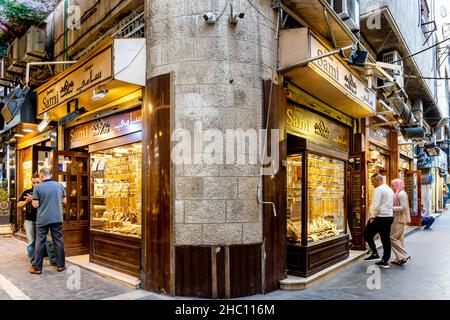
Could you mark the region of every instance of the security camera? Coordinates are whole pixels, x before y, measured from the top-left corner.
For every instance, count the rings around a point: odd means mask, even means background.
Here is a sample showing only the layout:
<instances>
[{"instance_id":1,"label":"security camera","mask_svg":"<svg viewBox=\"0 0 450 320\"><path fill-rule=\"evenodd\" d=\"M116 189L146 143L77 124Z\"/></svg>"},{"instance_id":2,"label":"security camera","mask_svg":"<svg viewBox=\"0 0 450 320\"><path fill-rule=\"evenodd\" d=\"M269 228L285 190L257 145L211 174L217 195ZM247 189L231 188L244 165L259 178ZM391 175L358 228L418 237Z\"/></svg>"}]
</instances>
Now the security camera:
<instances>
[{"instance_id":1,"label":"security camera","mask_svg":"<svg viewBox=\"0 0 450 320\"><path fill-rule=\"evenodd\" d=\"M208 12L204 14L203 17L206 23L212 24L216 23L218 16L219 15L215 12Z\"/></svg>"},{"instance_id":2,"label":"security camera","mask_svg":"<svg viewBox=\"0 0 450 320\"><path fill-rule=\"evenodd\" d=\"M246 14L242 12L238 13L234 13L234 9L232 4L230 4L230 10L231 8L230 17L230 23L235 24L237 24L239 20L239 19L243 19L245 15Z\"/></svg>"}]
</instances>

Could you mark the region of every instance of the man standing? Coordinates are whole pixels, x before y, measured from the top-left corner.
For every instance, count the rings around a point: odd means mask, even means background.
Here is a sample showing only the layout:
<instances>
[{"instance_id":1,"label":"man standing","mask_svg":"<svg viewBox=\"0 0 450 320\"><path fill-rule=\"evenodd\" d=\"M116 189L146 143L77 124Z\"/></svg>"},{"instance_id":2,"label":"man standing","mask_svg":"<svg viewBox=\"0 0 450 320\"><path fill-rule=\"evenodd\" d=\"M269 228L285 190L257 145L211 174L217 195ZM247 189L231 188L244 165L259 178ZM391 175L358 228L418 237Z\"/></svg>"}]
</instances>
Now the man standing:
<instances>
[{"instance_id":1,"label":"man standing","mask_svg":"<svg viewBox=\"0 0 450 320\"><path fill-rule=\"evenodd\" d=\"M383 247L383 258L376 264L382 268L389 269L389 261L391 254L391 247L390 236L391 226L394 219L393 210L394 192L389 186L384 183L384 178L380 174L376 174L371 177L371 182L375 189L369 212L370 218L364 232L364 237L369 246L371 251L371 255L363 260L371 261L380 259L374 240L375 235L379 233Z\"/></svg>"},{"instance_id":2,"label":"man standing","mask_svg":"<svg viewBox=\"0 0 450 320\"><path fill-rule=\"evenodd\" d=\"M33 195L34 187L40 183L39 174L35 173L32 177L32 182L33 188L24 191L17 205L19 210L25 208L25 218L24 227L25 227L28 244L27 249L28 254L28 258L33 267L35 266L35 258L34 260L36 233L36 225L37 209L32 206L32 199ZM46 242L46 247L48 255L51 265L56 266L55 250L50 235Z\"/></svg>"},{"instance_id":3,"label":"man standing","mask_svg":"<svg viewBox=\"0 0 450 320\"><path fill-rule=\"evenodd\" d=\"M63 185L52 180L52 174L50 169L45 168L40 170L40 175L42 183L37 185L34 189L32 206L38 209L36 222L37 230L35 257L35 267L31 268L30 272L34 274L42 274L43 254L45 243L49 230L51 232L56 253L57 271L61 272L65 270L65 256L62 229L63 216L62 215L62 203L66 204L66 193Z\"/></svg>"}]
</instances>

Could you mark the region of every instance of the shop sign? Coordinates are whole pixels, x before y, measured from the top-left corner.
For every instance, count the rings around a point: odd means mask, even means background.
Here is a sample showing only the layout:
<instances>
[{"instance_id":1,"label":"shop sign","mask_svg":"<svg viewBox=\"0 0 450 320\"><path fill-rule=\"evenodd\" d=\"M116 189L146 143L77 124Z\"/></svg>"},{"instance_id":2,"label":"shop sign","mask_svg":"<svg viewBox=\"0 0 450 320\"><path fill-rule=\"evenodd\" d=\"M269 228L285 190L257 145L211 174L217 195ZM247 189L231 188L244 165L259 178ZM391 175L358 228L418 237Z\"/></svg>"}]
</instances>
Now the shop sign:
<instances>
[{"instance_id":1,"label":"shop sign","mask_svg":"<svg viewBox=\"0 0 450 320\"><path fill-rule=\"evenodd\" d=\"M10 214L10 202L8 201L0 201L0 215L1 217L5 216L9 216Z\"/></svg>"},{"instance_id":2,"label":"shop sign","mask_svg":"<svg viewBox=\"0 0 450 320\"><path fill-rule=\"evenodd\" d=\"M127 112L107 117L71 128L68 129L69 147L71 149L77 148L98 142L137 132L142 131L142 113L140 109L131 112Z\"/></svg>"},{"instance_id":3,"label":"shop sign","mask_svg":"<svg viewBox=\"0 0 450 320\"><path fill-rule=\"evenodd\" d=\"M112 47L110 47L93 58L87 61L53 85L37 93L38 102L38 114L40 115L74 98L80 94L111 78L112 76Z\"/></svg>"},{"instance_id":4,"label":"shop sign","mask_svg":"<svg viewBox=\"0 0 450 320\"><path fill-rule=\"evenodd\" d=\"M443 169L441 170L447 171L447 164L448 162L446 153L441 150L439 156L435 157L430 157L425 153L424 148L421 148L421 150L418 157L418 162L417 166L419 170L421 169L438 168Z\"/></svg>"},{"instance_id":5,"label":"shop sign","mask_svg":"<svg viewBox=\"0 0 450 320\"><path fill-rule=\"evenodd\" d=\"M322 73L326 74L329 79L342 89L349 95L356 99L360 103L368 107L375 112L376 108L376 94L371 90L359 79L354 75L351 72L345 65L333 56L329 56L312 62L313 65L320 69ZM322 55L330 51L316 39L310 35L310 57L314 57Z\"/></svg>"},{"instance_id":6,"label":"shop sign","mask_svg":"<svg viewBox=\"0 0 450 320\"><path fill-rule=\"evenodd\" d=\"M318 144L335 148L340 150L347 151L349 150L349 129L312 112L293 106L288 106L287 111L287 129L292 132L305 138L309 139Z\"/></svg>"},{"instance_id":7,"label":"shop sign","mask_svg":"<svg viewBox=\"0 0 450 320\"><path fill-rule=\"evenodd\" d=\"M384 128L378 127L374 128L370 128L369 131L369 140L380 145L385 147L389 150L390 144L390 134L389 130Z\"/></svg>"}]
</instances>

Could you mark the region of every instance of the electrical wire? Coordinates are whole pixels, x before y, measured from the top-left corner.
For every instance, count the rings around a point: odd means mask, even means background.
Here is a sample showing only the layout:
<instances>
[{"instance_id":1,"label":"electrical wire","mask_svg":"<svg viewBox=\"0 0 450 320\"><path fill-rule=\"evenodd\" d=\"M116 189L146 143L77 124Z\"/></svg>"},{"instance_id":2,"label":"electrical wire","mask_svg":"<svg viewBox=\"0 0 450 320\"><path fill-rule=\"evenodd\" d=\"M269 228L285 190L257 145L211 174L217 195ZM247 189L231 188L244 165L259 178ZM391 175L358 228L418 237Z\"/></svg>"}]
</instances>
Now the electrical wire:
<instances>
[{"instance_id":1,"label":"electrical wire","mask_svg":"<svg viewBox=\"0 0 450 320\"><path fill-rule=\"evenodd\" d=\"M227 1L222 11L217 18L218 21L220 18L224 13L229 4L229 0L227 0Z\"/></svg>"},{"instance_id":2,"label":"electrical wire","mask_svg":"<svg viewBox=\"0 0 450 320\"><path fill-rule=\"evenodd\" d=\"M422 50L405 57L400 59L396 61L390 62L393 64L400 62L415 56L426 51L431 49L449 40L450 40L450 38L447 38L433 45Z\"/></svg>"},{"instance_id":3,"label":"electrical wire","mask_svg":"<svg viewBox=\"0 0 450 320\"><path fill-rule=\"evenodd\" d=\"M146 47L146 43L144 41L144 43L138 52L129 64L119 71L114 74L114 77L121 73L130 67L135 61L139 56L143 49Z\"/></svg>"},{"instance_id":4,"label":"electrical wire","mask_svg":"<svg viewBox=\"0 0 450 320\"><path fill-rule=\"evenodd\" d=\"M271 23L275 25L276 23L271 19L265 16L259 9L259 8L252 3L251 0L247 0L250 5L257 11L257 13L267 20L271 22Z\"/></svg>"}]
</instances>

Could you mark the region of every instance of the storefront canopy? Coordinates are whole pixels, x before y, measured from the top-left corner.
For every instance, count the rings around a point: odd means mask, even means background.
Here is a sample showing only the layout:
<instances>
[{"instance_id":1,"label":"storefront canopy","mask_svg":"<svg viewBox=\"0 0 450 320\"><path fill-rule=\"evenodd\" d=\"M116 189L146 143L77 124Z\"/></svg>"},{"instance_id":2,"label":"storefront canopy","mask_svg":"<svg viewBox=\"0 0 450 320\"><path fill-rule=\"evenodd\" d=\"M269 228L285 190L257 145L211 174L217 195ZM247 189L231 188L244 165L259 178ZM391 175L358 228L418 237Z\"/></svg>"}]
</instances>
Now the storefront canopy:
<instances>
[{"instance_id":1,"label":"storefront canopy","mask_svg":"<svg viewBox=\"0 0 450 320\"><path fill-rule=\"evenodd\" d=\"M142 90L145 85L146 71L146 42L145 38L121 39L107 38L92 51L75 64L37 89L37 110L38 118L42 118L44 113L48 113L51 119L58 121L68 113L68 104L76 100L79 108L83 108L89 111L111 103L123 97Z\"/></svg>"},{"instance_id":2,"label":"storefront canopy","mask_svg":"<svg viewBox=\"0 0 450 320\"><path fill-rule=\"evenodd\" d=\"M321 36L333 43L338 47L344 47L358 42L355 36L345 25L336 13L325 0L281 0L284 7L290 11L289 13L294 14L304 22L305 26L315 30Z\"/></svg>"},{"instance_id":3,"label":"storefront canopy","mask_svg":"<svg viewBox=\"0 0 450 320\"><path fill-rule=\"evenodd\" d=\"M367 87L365 80L363 80L347 66L345 62L340 59L335 55L316 60L290 68L300 62L312 58L317 57L332 51L327 45L322 42L311 33L308 28L298 28L282 30L280 34L280 71L286 79L290 81L317 98L342 112L354 118L361 118L373 116L376 111L376 93Z\"/></svg>"}]
</instances>

